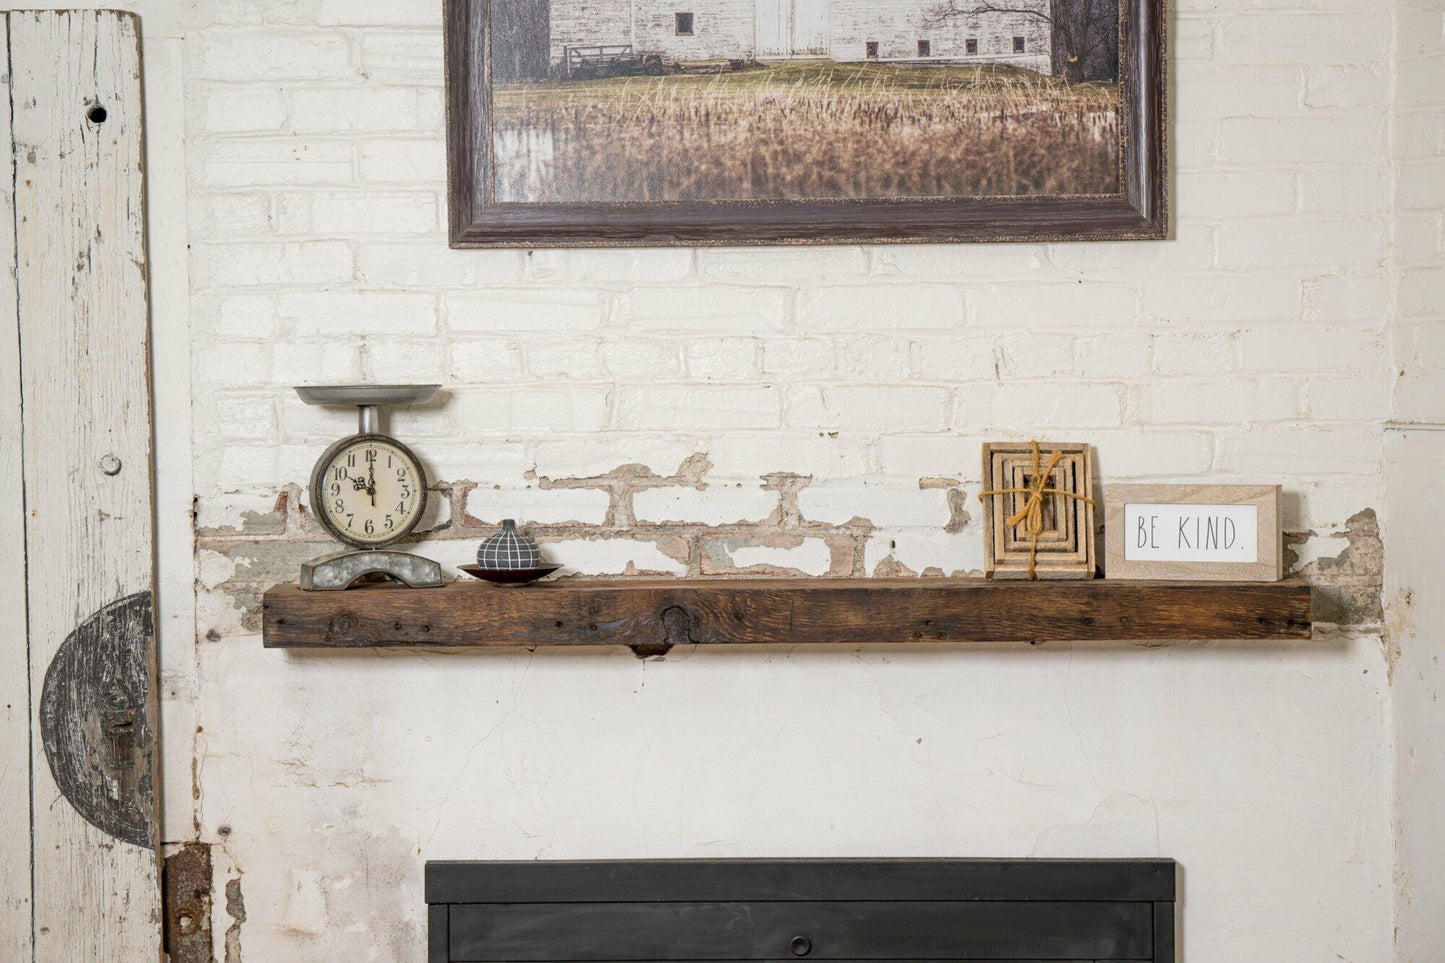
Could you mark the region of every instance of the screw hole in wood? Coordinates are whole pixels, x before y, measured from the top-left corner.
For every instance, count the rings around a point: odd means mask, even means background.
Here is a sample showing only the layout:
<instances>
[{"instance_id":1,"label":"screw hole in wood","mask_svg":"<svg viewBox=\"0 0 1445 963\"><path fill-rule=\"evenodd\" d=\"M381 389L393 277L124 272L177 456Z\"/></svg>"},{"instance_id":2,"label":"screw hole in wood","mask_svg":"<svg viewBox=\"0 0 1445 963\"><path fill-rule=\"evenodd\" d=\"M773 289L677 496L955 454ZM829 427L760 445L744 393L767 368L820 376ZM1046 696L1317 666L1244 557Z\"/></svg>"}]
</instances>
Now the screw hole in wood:
<instances>
[{"instance_id":1,"label":"screw hole in wood","mask_svg":"<svg viewBox=\"0 0 1445 963\"><path fill-rule=\"evenodd\" d=\"M88 109L86 116L88 121L97 125L103 124L108 119L108 113L105 107L96 103Z\"/></svg>"}]
</instances>

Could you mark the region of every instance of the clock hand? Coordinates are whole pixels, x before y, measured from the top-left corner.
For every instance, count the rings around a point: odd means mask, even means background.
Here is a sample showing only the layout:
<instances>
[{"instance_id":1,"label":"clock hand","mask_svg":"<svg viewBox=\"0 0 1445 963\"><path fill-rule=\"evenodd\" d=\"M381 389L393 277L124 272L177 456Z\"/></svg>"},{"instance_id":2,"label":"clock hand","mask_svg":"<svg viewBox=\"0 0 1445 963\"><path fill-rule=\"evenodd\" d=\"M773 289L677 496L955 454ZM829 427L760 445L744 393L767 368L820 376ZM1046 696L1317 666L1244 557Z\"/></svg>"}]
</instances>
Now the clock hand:
<instances>
[{"instance_id":1,"label":"clock hand","mask_svg":"<svg viewBox=\"0 0 1445 963\"><path fill-rule=\"evenodd\" d=\"M369 467L368 493L370 494L372 508L376 506L375 467L373 462Z\"/></svg>"}]
</instances>

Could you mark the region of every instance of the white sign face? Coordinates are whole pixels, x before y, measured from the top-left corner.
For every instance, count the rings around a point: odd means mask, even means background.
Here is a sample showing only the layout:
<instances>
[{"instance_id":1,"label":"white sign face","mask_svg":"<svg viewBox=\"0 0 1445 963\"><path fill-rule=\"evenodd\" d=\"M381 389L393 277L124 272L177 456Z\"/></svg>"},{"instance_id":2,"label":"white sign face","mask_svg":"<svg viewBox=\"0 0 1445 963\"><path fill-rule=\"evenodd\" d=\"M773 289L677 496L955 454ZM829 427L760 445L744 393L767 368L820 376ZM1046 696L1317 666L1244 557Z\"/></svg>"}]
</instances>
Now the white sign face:
<instances>
[{"instance_id":1,"label":"white sign face","mask_svg":"<svg viewBox=\"0 0 1445 963\"><path fill-rule=\"evenodd\" d=\"M1202 562L1252 563L1258 561L1258 507L1252 505L1156 504L1125 504L1124 559L1134 561Z\"/></svg>"}]
</instances>

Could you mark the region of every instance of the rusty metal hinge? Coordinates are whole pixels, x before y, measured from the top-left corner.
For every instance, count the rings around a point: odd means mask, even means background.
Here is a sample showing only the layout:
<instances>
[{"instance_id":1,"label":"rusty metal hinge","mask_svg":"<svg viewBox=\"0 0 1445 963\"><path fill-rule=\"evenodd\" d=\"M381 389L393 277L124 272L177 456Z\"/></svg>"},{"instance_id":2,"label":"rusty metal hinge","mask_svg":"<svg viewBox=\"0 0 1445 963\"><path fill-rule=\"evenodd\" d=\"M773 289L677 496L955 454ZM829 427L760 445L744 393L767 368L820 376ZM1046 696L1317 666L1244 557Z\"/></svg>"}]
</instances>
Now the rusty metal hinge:
<instances>
[{"instance_id":1,"label":"rusty metal hinge","mask_svg":"<svg viewBox=\"0 0 1445 963\"><path fill-rule=\"evenodd\" d=\"M213 963L211 914L212 908L212 861L210 845L192 842L183 844L180 849L165 858L162 879L162 915L164 923L164 948L171 963Z\"/></svg>"}]
</instances>

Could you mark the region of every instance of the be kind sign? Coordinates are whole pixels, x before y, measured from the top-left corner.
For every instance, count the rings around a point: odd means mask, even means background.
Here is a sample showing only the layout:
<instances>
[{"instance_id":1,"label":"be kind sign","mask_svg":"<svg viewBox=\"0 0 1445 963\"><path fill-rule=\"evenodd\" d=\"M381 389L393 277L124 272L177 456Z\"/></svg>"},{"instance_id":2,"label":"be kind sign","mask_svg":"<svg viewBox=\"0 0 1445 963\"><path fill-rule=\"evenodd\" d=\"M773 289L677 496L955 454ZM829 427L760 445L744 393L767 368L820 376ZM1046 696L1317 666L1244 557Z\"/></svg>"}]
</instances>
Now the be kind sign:
<instances>
[{"instance_id":1,"label":"be kind sign","mask_svg":"<svg viewBox=\"0 0 1445 963\"><path fill-rule=\"evenodd\" d=\"M1105 494L1106 577L1118 579L1171 579L1275 581L1282 577L1278 486L1216 485L1109 485Z\"/></svg>"},{"instance_id":2,"label":"be kind sign","mask_svg":"<svg viewBox=\"0 0 1445 963\"><path fill-rule=\"evenodd\" d=\"M1124 558L1129 561L1209 562L1258 562L1258 509L1255 505L1237 506L1189 504L1126 503L1124 507Z\"/></svg>"}]
</instances>

